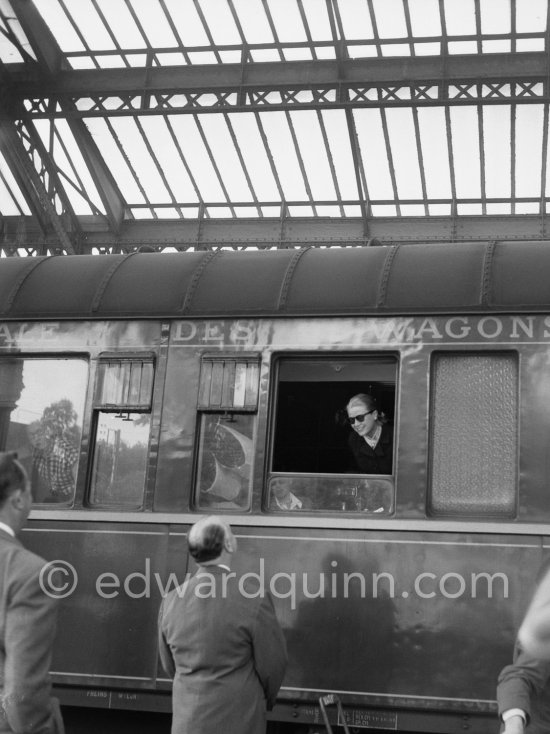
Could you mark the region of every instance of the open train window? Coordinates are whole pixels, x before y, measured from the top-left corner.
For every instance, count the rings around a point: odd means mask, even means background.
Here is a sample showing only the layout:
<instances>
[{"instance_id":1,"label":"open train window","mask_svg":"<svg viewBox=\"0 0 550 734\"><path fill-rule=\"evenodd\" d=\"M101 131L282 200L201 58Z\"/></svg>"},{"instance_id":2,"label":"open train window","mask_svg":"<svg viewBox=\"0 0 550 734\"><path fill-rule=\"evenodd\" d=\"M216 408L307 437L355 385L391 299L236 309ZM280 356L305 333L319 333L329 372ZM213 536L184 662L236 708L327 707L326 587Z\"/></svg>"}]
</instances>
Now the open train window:
<instances>
[{"instance_id":1,"label":"open train window","mask_svg":"<svg viewBox=\"0 0 550 734\"><path fill-rule=\"evenodd\" d=\"M448 354L434 355L432 374L430 462L431 491L428 509L432 515L512 517L516 507L518 439L518 361L516 353Z\"/></svg>"},{"instance_id":2,"label":"open train window","mask_svg":"<svg viewBox=\"0 0 550 734\"><path fill-rule=\"evenodd\" d=\"M278 360L271 465L266 508L273 511L302 510L345 511L377 513L386 513L392 510L394 493L393 428L395 406L397 359L391 356L373 356L368 358L336 357L331 355L324 358L314 357L286 358ZM345 407L353 396L369 395L369 405L364 411L360 408L354 411L359 416L352 427ZM359 421L362 431L368 426L367 438L359 434Z\"/></svg>"},{"instance_id":3,"label":"open train window","mask_svg":"<svg viewBox=\"0 0 550 734\"><path fill-rule=\"evenodd\" d=\"M88 374L88 362L83 358L1 357L0 362L0 449L16 451L30 478L35 504L54 503L58 505L70 505L74 497L80 450L84 407Z\"/></svg>"},{"instance_id":4,"label":"open train window","mask_svg":"<svg viewBox=\"0 0 550 734\"><path fill-rule=\"evenodd\" d=\"M142 506L145 486L150 427L154 370L153 354L117 356L101 355L99 363L94 398L94 416L95 436L89 502L92 506L115 506L134 509Z\"/></svg>"},{"instance_id":5,"label":"open train window","mask_svg":"<svg viewBox=\"0 0 550 734\"><path fill-rule=\"evenodd\" d=\"M250 506L252 474L252 455L253 437L258 406L260 357L259 353L221 354L202 355L198 403L199 419L198 439L199 443L195 490L195 507L202 509L244 510Z\"/></svg>"}]
</instances>

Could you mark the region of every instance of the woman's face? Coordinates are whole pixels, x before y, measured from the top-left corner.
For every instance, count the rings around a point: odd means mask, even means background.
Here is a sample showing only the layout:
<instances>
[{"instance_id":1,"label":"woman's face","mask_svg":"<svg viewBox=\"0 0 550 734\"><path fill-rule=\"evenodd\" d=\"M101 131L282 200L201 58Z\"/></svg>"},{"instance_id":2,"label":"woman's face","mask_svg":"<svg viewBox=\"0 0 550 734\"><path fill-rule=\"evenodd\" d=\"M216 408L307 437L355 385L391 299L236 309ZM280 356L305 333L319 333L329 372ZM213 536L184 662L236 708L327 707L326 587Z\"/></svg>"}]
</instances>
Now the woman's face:
<instances>
[{"instance_id":1,"label":"woman's face","mask_svg":"<svg viewBox=\"0 0 550 734\"><path fill-rule=\"evenodd\" d=\"M378 412L376 409L371 410L363 403L358 402L352 404L347 407L348 419L356 433L363 437L367 436L375 429Z\"/></svg>"}]
</instances>

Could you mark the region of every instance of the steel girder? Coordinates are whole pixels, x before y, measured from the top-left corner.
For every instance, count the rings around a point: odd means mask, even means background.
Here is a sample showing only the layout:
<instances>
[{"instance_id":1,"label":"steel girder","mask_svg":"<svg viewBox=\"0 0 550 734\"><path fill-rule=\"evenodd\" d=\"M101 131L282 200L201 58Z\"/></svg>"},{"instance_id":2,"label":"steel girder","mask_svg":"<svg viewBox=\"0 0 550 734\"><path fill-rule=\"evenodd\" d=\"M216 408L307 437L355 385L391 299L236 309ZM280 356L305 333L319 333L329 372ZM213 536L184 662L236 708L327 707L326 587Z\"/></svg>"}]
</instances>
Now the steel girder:
<instances>
[{"instance_id":1,"label":"steel girder","mask_svg":"<svg viewBox=\"0 0 550 734\"><path fill-rule=\"evenodd\" d=\"M11 73L20 97L30 102L29 115L39 117L87 117L108 115L147 114L229 110L310 108L380 106L491 104L516 101L523 103L547 101L550 97L548 77L548 54L541 52L530 53L371 59L359 59L216 65L80 70L62 70L45 80L38 75L29 74L29 70L14 69ZM61 108L56 108L52 101L60 102Z\"/></svg>"}]
</instances>

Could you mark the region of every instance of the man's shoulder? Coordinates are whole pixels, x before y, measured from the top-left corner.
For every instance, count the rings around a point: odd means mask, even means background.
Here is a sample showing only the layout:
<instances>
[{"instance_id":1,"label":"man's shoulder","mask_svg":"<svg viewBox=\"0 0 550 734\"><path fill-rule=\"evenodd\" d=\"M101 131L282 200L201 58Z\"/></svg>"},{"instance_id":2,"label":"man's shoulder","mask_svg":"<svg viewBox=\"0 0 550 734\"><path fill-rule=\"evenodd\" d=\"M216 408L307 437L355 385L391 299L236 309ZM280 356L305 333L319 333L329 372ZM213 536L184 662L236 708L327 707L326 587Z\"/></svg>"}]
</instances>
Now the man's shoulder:
<instances>
[{"instance_id":1,"label":"man's shoulder","mask_svg":"<svg viewBox=\"0 0 550 734\"><path fill-rule=\"evenodd\" d=\"M269 591L263 586L260 574L253 572L241 572L229 571L221 573L212 571L206 567L200 573L187 580L182 584L165 595L163 601L163 608L165 613L176 604L188 600L194 596L201 599L228 597L232 598L240 597L244 600L262 599L269 595Z\"/></svg>"},{"instance_id":2,"label":"man's shoulder","mask_svg":"<svg viewBox=\"0 0 550 734\"><path fill-rule=\"evenodd\" d=\"M25 547L18 539L3 534L0 538L0 563L5 566L8 564L16 568L22 573L26 572L30 575L40 572L47 562L44 559Z\"/></svg>"}]
</instances>

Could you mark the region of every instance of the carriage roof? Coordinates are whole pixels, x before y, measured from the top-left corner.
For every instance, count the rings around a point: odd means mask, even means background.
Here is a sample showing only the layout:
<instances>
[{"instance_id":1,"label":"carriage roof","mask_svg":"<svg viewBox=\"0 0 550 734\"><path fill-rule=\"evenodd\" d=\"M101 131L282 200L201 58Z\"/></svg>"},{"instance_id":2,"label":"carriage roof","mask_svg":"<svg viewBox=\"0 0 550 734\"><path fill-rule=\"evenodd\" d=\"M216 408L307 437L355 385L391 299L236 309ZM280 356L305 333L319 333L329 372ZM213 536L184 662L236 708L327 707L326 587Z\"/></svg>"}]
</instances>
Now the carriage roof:
<instances>
[{"instance_id":1,"label":"carriage roof","mask_svg":"<svg viewBox=\"0 0 550 734\"><path fill-rule=\"evenodd\" d=\"M0 317L6 319L67 318L127 318L255 316L348 315L419 313L545 311L550 309L550 248L547 242L474 242L330 248L263 250L226 250L174 253L135 252L128 255L91 255L1 259L0 264Z\"/></svg>"}]
</instances>

